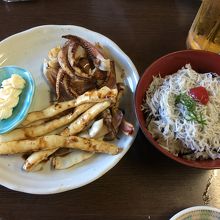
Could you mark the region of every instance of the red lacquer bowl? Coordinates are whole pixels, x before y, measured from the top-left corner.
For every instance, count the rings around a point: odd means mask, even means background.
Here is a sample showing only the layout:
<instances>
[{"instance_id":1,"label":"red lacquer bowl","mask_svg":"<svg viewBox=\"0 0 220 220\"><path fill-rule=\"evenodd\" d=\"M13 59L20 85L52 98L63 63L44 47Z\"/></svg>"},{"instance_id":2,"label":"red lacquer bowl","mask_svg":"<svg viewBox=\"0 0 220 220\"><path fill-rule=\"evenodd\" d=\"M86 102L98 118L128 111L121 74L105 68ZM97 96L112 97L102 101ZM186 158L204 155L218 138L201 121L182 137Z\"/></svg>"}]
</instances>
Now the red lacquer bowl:
<instances>
[{"instance_id":1,"label":"red lacquer bowl","mask_svg":"<svg viewBox=\"0 0 220 220\"><path fill-rule=\"evenodd\" d=\"M220 55L210 52L198 50L182 50L184 51L179 51L171 53L160 58L151 64L145 71L140 80L136 89L135 100L135 104L136 114L141 128L146 137L157 149L170 158L180 163L193 167L205 169L209 169L220 168L220 159L213 160L211 159L202 161L198 160L194 161L175 156L160 146L152 137L152 136L145 126L145 121L143 113L141 110L141 106L145 93L153 79L153 76L157 76L159 73L163 77L174 73L181 68L186 64L190 63L193 69L200 73L211 72L218 73L216 74L220 75Z\"/></svg>"}]
</instances>

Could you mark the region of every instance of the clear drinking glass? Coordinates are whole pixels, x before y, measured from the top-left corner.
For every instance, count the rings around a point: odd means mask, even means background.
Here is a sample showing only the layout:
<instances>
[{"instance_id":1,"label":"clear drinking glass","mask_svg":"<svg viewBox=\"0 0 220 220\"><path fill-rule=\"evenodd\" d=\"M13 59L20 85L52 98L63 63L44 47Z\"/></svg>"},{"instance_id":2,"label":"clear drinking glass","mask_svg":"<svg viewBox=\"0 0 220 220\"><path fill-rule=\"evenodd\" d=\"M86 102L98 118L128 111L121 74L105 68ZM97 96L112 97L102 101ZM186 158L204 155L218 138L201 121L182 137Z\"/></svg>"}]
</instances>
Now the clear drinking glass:
<instances>
[{"instance_id":1,"label":"clear drinking glass","mask_svg":"<svg viewBox=\"0 0 220 220\"><path fill-rule=\"evenodd\" d=\"M220 53L220 0L203 0L198 12L190 29L188 35L186 44L188 49L197 49L206 50L218 53Z\"/></svg>"}]
</instances>

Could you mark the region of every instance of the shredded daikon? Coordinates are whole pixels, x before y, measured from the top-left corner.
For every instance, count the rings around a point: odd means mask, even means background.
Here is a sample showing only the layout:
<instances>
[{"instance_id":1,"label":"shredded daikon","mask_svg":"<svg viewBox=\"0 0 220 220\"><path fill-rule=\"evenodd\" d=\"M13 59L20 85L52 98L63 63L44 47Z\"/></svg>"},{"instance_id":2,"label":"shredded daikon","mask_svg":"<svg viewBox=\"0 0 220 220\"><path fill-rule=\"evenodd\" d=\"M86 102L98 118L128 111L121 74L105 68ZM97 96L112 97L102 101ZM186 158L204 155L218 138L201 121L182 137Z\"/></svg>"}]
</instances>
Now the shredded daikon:
<instances>
[{"instance_id":1,"label":"shredded daikon","mask_svg":"<svg viewBox=\"0 0 220 220\"><path fill-rule=\"evenodd\" d=\"M204 159L211 158L213 159L220 158L220 76L212 73L206 73L200 74L193 70L189 64L187 65L175 73L164 78L159 77L155 77L146 92L146 96L143 103L142 108L147 115L146 122L149 130L155 138L157 138L161 145L176 155L184 155L190 159L198 159L196 158ZM197 101L196 109L203 114L206 124L203 126L195 121L189 121L187 118L187 109L183 105L175 103L175 97L182 93L188 94L190 89L199 86L205 87L209 94L209 102L205 105L201 104Z\"/></svg>"}]
</instances>

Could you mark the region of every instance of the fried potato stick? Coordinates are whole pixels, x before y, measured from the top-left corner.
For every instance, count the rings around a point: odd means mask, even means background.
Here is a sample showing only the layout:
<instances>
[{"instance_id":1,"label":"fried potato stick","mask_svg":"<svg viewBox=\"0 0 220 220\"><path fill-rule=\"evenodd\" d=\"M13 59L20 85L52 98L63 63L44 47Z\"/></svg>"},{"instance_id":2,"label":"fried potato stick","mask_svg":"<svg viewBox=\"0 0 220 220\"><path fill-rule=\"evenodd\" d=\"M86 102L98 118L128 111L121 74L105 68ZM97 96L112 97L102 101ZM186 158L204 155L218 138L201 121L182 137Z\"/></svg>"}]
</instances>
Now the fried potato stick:
<instances>
[{"instance_id":1,"label":"fried potato stick","mask_svg":"<svg viewBox=\"0 0 220 220\"><path fill-rule=\"evenodd\" d=\"M75 107L85 103L92 103L101 102L107 99L113 101L114 103L117 95L117 91L116 89L112 89L112 90L107 87L102 87L102 88L98 90L94 90L86 92L80 96L73 100L57 103L48 107L41 111L37 111L29 113L26 119L22 122L21 126L25 126L35 121L47 118L50 118L64 111Z\"/></svg>"},{"instance_id":2,"label":"fried potato stick","mask_svg":"<svg viewBox=\"0 0 220 220\"><path fill-rule=\"evenodd\" d=\"M24 153L32 151L47 150L53 149L65 146L67 148L79 149L84 151L110 154L114 155L120 152L121 150L120 148L113 144L106 142L93 139L88 139L75 136L69 136L67 137L59 135L49 135L47 136L43 136L35 139L29 140L25 140L13 141L4 143L0 143L0 154L9 154Z\"/></svg>"},{"instance_id":3,"label":"fried potato stick","mask_svg":"<svg viewBox=\"0 0 220 220\"><path fill-rule=\"evenodd\" d=\"M108 108L111 104L111 102L109 101L105 101L101 103L98 103L93 106L76 119L75 121L70 124L68 128L66 128L62 133L61 131L61 135L66 136L73 135L78 133L84 129L93 119L103 111Z\"/></svg>"},{"instance_id":4,"label":"fried potato stick","mask_svg":"<svg viewBox=\"0 0 220 220\"><path fill-rule=\"evenodd\" d=\"M74 120L81 114L87 110L93 105L95 105L92 103L86 103L88 104L83 104L77 107L76 107L74 111L62 117L37 126L35 126L20 128L14 130L8 133L0 135L0 143L2 142L6 142L10 141L19 140L37 137L47 134L70 123Z\"/></svg>"}]
</instances>

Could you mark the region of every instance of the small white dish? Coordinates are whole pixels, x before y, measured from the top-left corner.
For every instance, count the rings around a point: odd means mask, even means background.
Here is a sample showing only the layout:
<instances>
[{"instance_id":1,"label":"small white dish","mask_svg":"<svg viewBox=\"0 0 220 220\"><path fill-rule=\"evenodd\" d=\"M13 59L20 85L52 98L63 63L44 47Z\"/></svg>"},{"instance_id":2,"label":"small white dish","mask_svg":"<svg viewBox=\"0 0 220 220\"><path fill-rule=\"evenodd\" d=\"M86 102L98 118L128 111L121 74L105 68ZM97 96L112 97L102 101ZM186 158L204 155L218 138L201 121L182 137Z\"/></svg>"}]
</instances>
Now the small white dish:
<instances>
[{"instance_id":1,"label":"small white dish","mask_svg":"<svg viewBox=\"0 0 220 220\"><path fill-rule=\"evenodd\" d=\"M125 118L134 125L135 130L133 136L120 135L120 139L115 141L116 144L124 149L120 154L113 156L101 154L96 155L90 159L68 169L64 170L51 170L48 163L42 171L30 173L24 172L21 168L24 162L21 155L4 156L0 156L0 184L17 191L35 194L48 194L57 193L77 188L85 185L99 178L116 165L129 149L135 139L138 129L138 123L135 115L133 98L139 76L134 65L127 55L112 41L106 37L100 34L78 26L62 25L47 25L45 26L36 27L14 35L0 42L0 66L7 65L14 65L21 66L31 71L33 77L35 81L36 87L35 95L31 107L30 111L43 109L49 105L50 97L49 87L42 73L42 66L44 58L46 58L49 50L56 46L64 44L65 39L62 39L62 35L72 34L77 35L93 43L98 42L105 48L110 57L116 61L116 67L122 68L120 75L124 72L126 76L124 82L128 88L122 100L121 106L126 112Z\"/></svg>"},{"instance_id":2,"label":"small white dish","mask_svg":"<svg viewBox=\"0 0 220 220\"><path fill-rule=\"evenodd\" d=\"M170 220L219 220L220 218L220 209L212 207L206 206L197 206L189 208L188 208L181 211L172 217Z\"/></svg>"}]
</instances>

